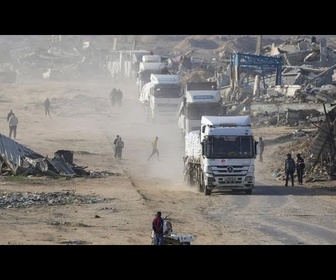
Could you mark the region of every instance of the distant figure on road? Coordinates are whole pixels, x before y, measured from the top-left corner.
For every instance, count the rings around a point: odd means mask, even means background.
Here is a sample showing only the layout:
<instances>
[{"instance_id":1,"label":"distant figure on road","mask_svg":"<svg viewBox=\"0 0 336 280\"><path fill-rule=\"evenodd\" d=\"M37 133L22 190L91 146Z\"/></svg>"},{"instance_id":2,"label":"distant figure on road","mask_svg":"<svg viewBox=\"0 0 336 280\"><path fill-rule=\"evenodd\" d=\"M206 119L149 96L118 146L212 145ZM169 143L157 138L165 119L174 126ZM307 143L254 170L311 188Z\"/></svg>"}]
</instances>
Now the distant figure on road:
<instances>
[{"instance_id":1,"label":"distant figure on road","mask_svg":"<svg viewBox=\"0 0 336 280\"><path fill-rule=\"evenodd\" d=\"M110 93L110 99L112 107L115 107L117 100L117 89L115 88L114 87Z\"/></svg>"},{"instance_id":2,"label":"distant figure on road","mask_svg":"<svg viewBox=\"0 0 336 280\"><path fill-rule=\"evenodd\" d=\"M51 104L49 99L47 97L46 100L44 102L45 113L46 117L48 114L50 117L50 108Z\"/></svg>"},{"instance_id":3,"label":"distant figure on road","mask_svg":"<svg viewBox=\"0 0 336 280\"><path fill-rule=\"evenodd\" d=\"M116 158L118 159L122 159L122 153L124 146L124 140L123 142L122 137L119 136L119 137L116 142Z\"/></svg>"},{"instance_id":4,"label":"distant figure on road","mask_svg":"<svg viewBox=\"0 0 336 280\"><path fill-rule=\"evenodd\" d=\"M159 137L157 135L152 143L152 152L150 156L149 156L147 160L149 161L149 160L154 154L158 154L157 155L158 162L160 160L159 157L158 142Z\"/></svg>"},{"instance_id":5,"label":"distant figure on road","mask_svg":"<svg viewBox=\"0 0 336 280\"><path fill-rule=\"evenodd\" d=\"M9 119L9 138L11 138L13 133L14 140L15 138L16 140L17 128L18 122L18 118L16 117L14 113L13 113Z\"/></svg>"},{"instance_id":6,"label":"distant figure on road","mask_svg":"<svg viewBox=\"0 0 336 280\"><path fill-rule=\"evenodd\" d=\"M116 92L116 103L120 108L122 104L123 94L122 92L119 88Z\"/></svg>"},{"instance_id":7,"label":"distant figure on road","mask_svg":"<svg viewBox=\"0 0 336 280\"><path fill-rule=\"evenodd\" d=\"M119 138L119 136L118 134L113 142L114 146L115 153L114 151L114 157L117 158L117 151L116 144Z\"/></svg>"},{"instance_id":8,"label":"distant figure on road","mask_svg":"<svg viewBox=\"0 0 336 280\"><path fill-rule=\"evenodd\" d=\"M299 185L302 185L303 183L303 177L305 166L304 160L302 156L299 153L295 156L297 156L296 165L297 174L298 180Z\"/></svg>"},{"instance_id":9,"label":"distant figure on road","mask_svg":"<svg viewBox=\"0 0 336 280\"><path fill-rule=\"evenodd\" d=\"M7 122L9 122L10 117L14 114L12 110L10 110L10 111L7 115Z\"/></svg>"},{"instance_id":10,"label":"distant figure on road","mask_svg":"<svg viewBox=\"0 0 336 280\"><path fill-rule=\"evenodd\" d=\"M265 146L265 144L262 137L259 137L259 143L258 141L259 147L259 161L262 162L263 162L263 154Z\"/></svg>"},{"instance_id":11,"label":"distant figure on road","mask_svg":"<svg viewBox=\"0 0 336 280\"><path fill-rule=\"evenodd\" d=\"M287 157L285 161L285 167L286 181L285 186L288 186L289 176L291 181L293 187L294 185L294 176L296 165L295 161L294 160L291 155L292 154L287 154Z\"/></svg>"}]
</instances>

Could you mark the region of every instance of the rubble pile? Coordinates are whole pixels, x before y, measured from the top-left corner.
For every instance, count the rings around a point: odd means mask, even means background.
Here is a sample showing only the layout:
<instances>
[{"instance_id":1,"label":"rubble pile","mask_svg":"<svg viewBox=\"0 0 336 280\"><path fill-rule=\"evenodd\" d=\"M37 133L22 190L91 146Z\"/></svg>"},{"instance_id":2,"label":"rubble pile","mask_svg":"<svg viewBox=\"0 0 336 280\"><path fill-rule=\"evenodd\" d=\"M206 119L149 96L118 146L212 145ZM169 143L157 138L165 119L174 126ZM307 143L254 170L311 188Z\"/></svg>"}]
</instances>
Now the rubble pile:
<instances>
[{"instance_id":1,"label":"rubble pile","mask_svg":"<svg viewBox=\"0 0 336 280\"><path fill-rule=\"evenodd\" d=\"M202 71L193 71L184 75L181 79L181 83L184 85L185 85L190 82L203 82L207 81L207 76L205 71L201 70Z\"/></svg>"},{"instance_id":2,"label":"rubble pile","mask_svg":"<svg viewBox=\"0 0 336 280\"><path fill-rule=\"evenodd\" d=\"M10 193L6 192L0 193L0 208L28 208L32 206L51 206L58 205L81 204L87 204L104 203L109 202L113 199L109 198L105 198L98 196L92 196L94 195L86 196L77 194L74 192L67 191L63 192L52 192L48 193L44 192L35 192L31 193L29 192L25 193L17 192Z\"/></svg>"},{"instance_id":3,"label":"rubble pile","mask_svg":"<svg viewBox=\"0 0 336 280\"><path fill-rule=\"evenodd\" d=\"M297 152L301 154L305 161L306 169L305 167L304 182L334 180L334 167L336 164L334 160L330 158L330 146L328 143L328 134L323 126L319 126L316 128L311 128L293 129L292 133L281 136L271 140L265 140L265 145L278 144L278 149L272 155L272 161L269 166L271 170L273 178L277 180L285 180L284 161L286 153L291 153L295 159ZM322 141L325 144L320 145L318 140L316 139L321 138L321 134L324 137ZM257 126L264 126L261 124Z\"/></svg>"}]
</instances>

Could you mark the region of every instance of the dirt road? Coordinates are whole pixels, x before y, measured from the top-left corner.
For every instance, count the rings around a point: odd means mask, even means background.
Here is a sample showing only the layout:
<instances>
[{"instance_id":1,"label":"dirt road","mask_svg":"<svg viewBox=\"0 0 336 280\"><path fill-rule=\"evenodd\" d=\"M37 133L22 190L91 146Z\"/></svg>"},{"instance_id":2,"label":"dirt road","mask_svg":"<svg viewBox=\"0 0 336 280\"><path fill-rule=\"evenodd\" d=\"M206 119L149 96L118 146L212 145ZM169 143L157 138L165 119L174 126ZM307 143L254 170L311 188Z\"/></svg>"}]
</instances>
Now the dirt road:
<instances>
[{"instance_id":1,"label":"dirt road","mask_svg":"<svg viewBox=\"0 0 336 280\"><path fill-rule=\"evenodd\" d=\"M7 114L11 108L19 119L17 137L16 141L41 154L52 157L57 150L74 150L74 163L87 169L93 174L105 174L97 178L87 178L57 179L46 177L28 177L4 176L0 177L0 192L2 197L49 193L67 193L77 195L70 203L37 205L32 203L23 207L0 207L0 218L2 229L0 233L0 244L50 245L64 244L111 245L150 245L151 222L156 211L162 211L163 215L170 215L174 232L194 235L194 245L239 244L286 244L286 242L260 230L260 226L247 226L252 223L251 208L254 213L268 209L270 215L278 215L283 212L267 208L268 201L262 201L262 195L269 190L262 188L256 188L256 195L248 196L214 193L208 197L185 185L182 178L183 162L183 148L177 124L154 124L147 122L143 108L139 101L135 84L129 83L112 85L108 78L92 81L88 79L80 81L25 81L20 84L0 86L0 108L2 115L0 130L2 134L8 135ZM283 183L272 180L270 166L272 151L276 146L266 148L264 163L257 163L257 180L274 187L283 188ZM120 88L124 94L122 107L112 107L109 101L109 93L113 87ZM114 159L113 141L117 135L122 136L125 146L122 160ZM159 137L158 148L160 152L160 162L155 156L147 160L151 152L151 143L155 136ZM266 139L275 136L276 129L255 130ZM51 100L50 116L45 116L43 102L47 97ZM286 192L280 195L287 200L282 205L287 205L288 199ZM306 238L307 242L313 243L317 240ZM300 241L289 239L289 243ZM327 238L326 243L334 241Z\"/></svg>"}]
</instances>

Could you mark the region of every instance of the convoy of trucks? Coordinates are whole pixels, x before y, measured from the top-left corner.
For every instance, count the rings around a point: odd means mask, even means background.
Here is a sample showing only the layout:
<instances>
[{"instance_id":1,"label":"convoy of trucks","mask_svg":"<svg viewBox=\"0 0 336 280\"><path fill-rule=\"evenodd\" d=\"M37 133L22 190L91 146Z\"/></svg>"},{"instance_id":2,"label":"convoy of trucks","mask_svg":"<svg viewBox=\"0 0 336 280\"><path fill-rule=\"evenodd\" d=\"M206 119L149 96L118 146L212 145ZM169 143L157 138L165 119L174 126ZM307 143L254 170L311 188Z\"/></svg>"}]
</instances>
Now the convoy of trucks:
<instances>
[{"instance_id":1,"label":"convoy of trucks","mask_svg":"<svg viewBox=\"0 0 336 280\"><path fill-rule=\"evenodd\" d=\"M255 141L251 125L251 117L247 115L227 115L226 108L223 102L221 93L216 82L187 82L183 89L179 75L163 74L165 64L158 55L149 55L144 53L139 64L136 84L139 92L139 100L144 106L149 120L155 122L159 119L176 121L183 137L185 152L183 156L184 162L184 180L191 186L197 186L198 191L202 192L206 195L210 195L214 189L236 191L241 191L251 195L255 184L255 167L254 162L257 155L257 141Z\"/></svg>"},{"instance_id":2,"label":"convoy of trucks","mask_svg":"<svg viewBox=\"0 0 336 280\"><path fill-rule=\"evenodd\" d=\"M217 88L216 82L190 82L186 84L186 88L184 93L184 97L180 105L178 113L178 126L181 133L182 139L184 139L185 135L191 131L200 129L202 115L212 115L219 116L225 114L225 107L223 107L221 95L220 91Z\"/></svg>"},{"instance_id":3,"label":"convoy of trucks","mask_svg":"<svg viewBox=\"0 0 336 280\"><path fill-rule=\"evenodd\" d=\"M180 104L183 97L183 93L179 77L178 75L162 74L151 74L150 78L150 82L144 85L140 94L139 101L143 103L147 112L148 119L152 122L156 122L158 120L171 122L176 121L176 115Z\"/></svg>"},{"instance_id":4,"label":"convoy of trucks","mask_svg":"<svg viewBox=\"0 0 336 280\"><path fill-rule=\"evenodd\" d=\"M223 190L239 191L243 191L247 194L251 194L255 184L255 167L254 163L257 153L257 141L255 141L251 127L251 119L249 115L239 115L235 116L202 116L200 129L188 133L185 138L184 173L185 179L189 185L196 185L199 191L209 196L215 188L219 188Z\"/></svg>"},{"instance_id":5,"label":"convoy of trucks","mask_svg":"<svg viewBox=\"0 0 336 280\"><path fill-rule=\"evenodd\" d=\"M143 55L142 58L142 62L139 63L139 68L137 76L137 82L138 92L140 96L143 86L146 84L151 81L150 80L151 74L161 74L165 66L165 62L161 62L161 56L157 55Z\"/></svg>"}]
</instances>

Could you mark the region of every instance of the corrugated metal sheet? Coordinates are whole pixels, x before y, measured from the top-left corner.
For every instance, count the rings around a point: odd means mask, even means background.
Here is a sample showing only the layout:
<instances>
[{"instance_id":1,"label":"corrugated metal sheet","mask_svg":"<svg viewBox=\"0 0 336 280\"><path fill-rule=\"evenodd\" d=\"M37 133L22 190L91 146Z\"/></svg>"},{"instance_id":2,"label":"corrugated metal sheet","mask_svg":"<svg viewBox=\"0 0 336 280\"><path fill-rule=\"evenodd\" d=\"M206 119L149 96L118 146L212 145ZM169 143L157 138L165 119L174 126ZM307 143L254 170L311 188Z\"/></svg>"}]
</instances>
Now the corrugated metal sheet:
<instances>
[{"instance_id":1,"label":"corrugated metal sheet","mask_svg":"<svg viewBox=\"0 0 336 280\"><path fill-rule=\"evenodd\" d=\"M68 177L72 177L76 175L70 164L66 162L63 156L56 156L52 159L49 159L38 153L37 153L12 139L4 135L0 134L0 160L2 168L4 164L9 167L13 174L17 174L18 173L22 175L29 174L33 173L38 174L44 173L46 175L52 175L54 176L58 174L64 176Z\"/></svg>"}]
</instances>

